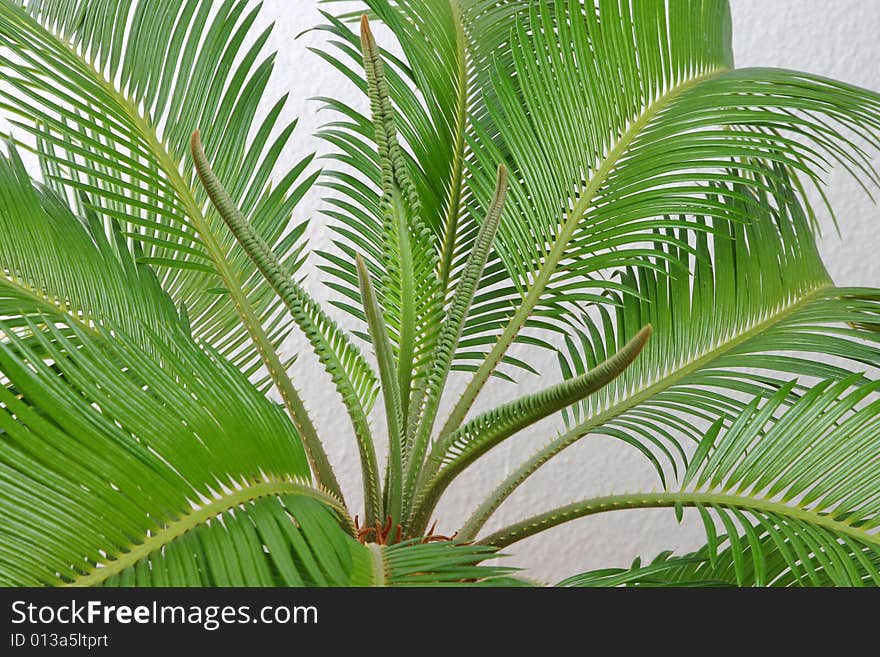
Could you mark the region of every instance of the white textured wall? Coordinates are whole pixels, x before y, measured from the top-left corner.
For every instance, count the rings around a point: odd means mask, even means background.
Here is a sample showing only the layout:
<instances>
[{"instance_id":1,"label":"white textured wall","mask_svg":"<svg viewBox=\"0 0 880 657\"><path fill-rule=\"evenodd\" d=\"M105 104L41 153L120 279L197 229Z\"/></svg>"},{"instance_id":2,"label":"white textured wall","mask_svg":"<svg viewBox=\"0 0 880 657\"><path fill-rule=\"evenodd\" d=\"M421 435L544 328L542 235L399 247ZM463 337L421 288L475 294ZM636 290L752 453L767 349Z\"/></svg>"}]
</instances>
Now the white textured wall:
<instances>
[{"instance_id":1,"label":"white textured wall","mask_svg":"<svg viewBox=\"0 0 880 657\"><path fill-rule=\"evenodd\" d=\"M805 70L880 90L880 41L880 0L731 0L734 14L736 55L738 66L777 66ZM585 519L512 547L515 563L530 567L532 576L551 582L577 571L608 565L626 565L635 555L654 556L659 550L696 548L701 542L701 528L690 521L679 527L669 510L608 514ZM292 92L287 114L301 117L300 127L285 159L287 166L320 145L310 135L323 121L310 97L330 94L361 105L362 101L341 78L307 48L321 45L321 34L312 33L295 40L294 36L320 21L316 0L266 0L261 22L277 22L270 46L280 51L267 107L283 92ZM652 470L635 451L602 438L589 438L569 450L541 470L503 506L492 526L509 523L535 512L590 495L653 489L658 485ZM837 174L831 180L831 197L838 211L844 235L838 237L830 228L822 246L831 271L841 284L880 284L876 211L849 179ZM316 417L353 507L361 500L358 462L351 432L315 360L304 356L297 367L296 379ZM484 458L452 491L439 511L439 530L450 532L488 488L553 434L553 426L543 425ZM497 382L481 398L481 407L495 405L539 386L540 379L525 378L518 387ZM320 226L320 193L313 193L302 206L300 217L313 216L312 246L327 247L328 233ZM313 271L312 288L320 298L325 295ZM553 361L544 354L545 371L555 373ZM299 340L290 349L307 351Z\"/></svg>"}]
</instances>

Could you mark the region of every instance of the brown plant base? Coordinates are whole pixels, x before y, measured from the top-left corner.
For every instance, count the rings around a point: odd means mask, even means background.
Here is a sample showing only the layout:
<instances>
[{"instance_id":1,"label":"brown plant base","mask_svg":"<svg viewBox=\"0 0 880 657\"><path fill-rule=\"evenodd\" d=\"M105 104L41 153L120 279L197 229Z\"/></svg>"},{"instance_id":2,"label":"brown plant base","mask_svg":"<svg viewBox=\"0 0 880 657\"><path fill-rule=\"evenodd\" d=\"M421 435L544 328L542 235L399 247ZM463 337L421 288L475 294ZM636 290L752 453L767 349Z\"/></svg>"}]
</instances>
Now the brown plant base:
<instances>
[{"instance_id":1,"label":"brown plant base","mask_svg":"<svg viewBox=\"0 0 880 657\"><path fill-rule=\"evenodd\" d=\"M363 544L371 542L381 545L389 545L403 541L402 528L400 524L394 524L392 516L388 515L384 524L378 521L372 526L359 527L359 517L355 515L354 522L357 538ZM422 537L420 542L424 544L435 542L452 541L457 537L458 532L448 536L435 533L436 524L435 520L428 533Z\"/></svg>"}]
</instances>

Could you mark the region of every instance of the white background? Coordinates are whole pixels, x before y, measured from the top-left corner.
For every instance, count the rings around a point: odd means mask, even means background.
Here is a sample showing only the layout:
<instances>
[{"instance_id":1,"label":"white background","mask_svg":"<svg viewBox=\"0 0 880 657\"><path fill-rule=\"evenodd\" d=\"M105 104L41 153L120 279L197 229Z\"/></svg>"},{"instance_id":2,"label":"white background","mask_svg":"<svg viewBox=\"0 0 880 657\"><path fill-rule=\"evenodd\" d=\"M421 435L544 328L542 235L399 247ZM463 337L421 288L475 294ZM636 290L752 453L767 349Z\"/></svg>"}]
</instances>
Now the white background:
<instances>
[{"instance_id":1,"label":"white background","mask_svg":"<svg viewBox=\"0 0 880 657\"><path fill-rule=\"evenodd\" d=\"M734 20L735 50L737 66L775 66L809 71L880 90L880 0L731 0ZM627 565L637 554L650 558L663 549L691 549L702 543L699 523L677 524L671 510L619 512L583 519L512 547L509 563L527 566L531 575L548 583L578 571L611 565ZM363 108L363 100L326 64L307 49L322 44L322 35L313 32L295 40L295 35L320 22L317 0L266 0L260 23L277 22L269 47L280 50L266 102L269 108L281 93L291 92L288 114L302 119L283 164L287 167L306 153L322 147L310 134L328 117L316 114L317 105L307 99L318 95L337 96ZM654 489L659 485L651 468L639 455L606 439L587 438L549 463L501 508L491 526L496 527L559 504L594 495ZM839 217L843 235L837 236L829 223L821 248L832 274L840 284L880 285L876 209L855 184L840 173L830 178L830 195ZM325 438L353 509L360 503L360 483L357 457L351 432L329 386L319 383L324 376L316 362L304 356L295 368L295 382L303 391ZM543 424L484 458L452 490L438 512L438 531L452 531L485 492L508 471L554 435L554 426ZM481 396L480 407L494 406L550 381L532 377L523 379L518 386L496 382ZM315 192L300 207L299 218L312 217L312 246L327 247L329 232L321 226L320 193ZM327 294L318 282L313 259L310 287L319 298ZM541 354L545 372L556 374L552 358ZM304 353L304 345L296 339L289 347Z\"/></svg>"}]
</instances>

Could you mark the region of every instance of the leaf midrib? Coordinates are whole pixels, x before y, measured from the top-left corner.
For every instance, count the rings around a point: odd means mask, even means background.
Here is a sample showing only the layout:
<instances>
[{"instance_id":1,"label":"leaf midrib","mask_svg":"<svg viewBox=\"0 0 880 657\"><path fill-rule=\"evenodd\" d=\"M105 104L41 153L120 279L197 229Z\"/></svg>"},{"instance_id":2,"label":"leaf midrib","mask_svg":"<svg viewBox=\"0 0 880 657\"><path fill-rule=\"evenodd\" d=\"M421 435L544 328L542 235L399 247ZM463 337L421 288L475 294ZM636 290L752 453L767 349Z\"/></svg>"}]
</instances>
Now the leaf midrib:
<instances>
[{"instance_id":1,"label":"leaf midrib","mask_svg":"<svg viewBox=\"0 0 880 657\"><path fill-rule=\"evenodd\" d=\"M304 495L318 499L336 509L344 519L349 518L343 509L335 499L308 486L290 481L271 481L253 483L240 489L230 492L166 525L127 552L116 558L98 564L92 572L81 576L65 586L84 587L97 585L118 574L145 558L158 551L193 529L216 519L234 508L242 507L263 498L285 495Z\"/></svg>"},{"instance_id":2,"label":"leaf midrib","mask_svg":"<svg viewBox=\"0 0 880 657\"><path fill-rule=\"evenodd\" d=\"M565 506L531 518L501 530L477 542L502 548L546 530L572 520L609 511L684 506L690 507L703 506L715 506L767 513L802 521L827 530L833 533L846 535L862 543L880 546L880 535L870 533L847 522L838 520L817 510L795 505L791 506L765 499L707 491L673 492L630 494L599 497Z\"/></svg>"},{"instance_id":3,"label":"leaf midrib","mask_svg":"<svg viewBox=\"0 0 880 657\"><path fill-rule=\"evenodd\" d=\"M466 60L467 56L467 42L462 17L461 9L457 0L449 0L456 31L456 43L458 59L456 86L457 91L454 124L454 143L452 169L452 183L450 187L450 194L445 221L445 232L443 240L440 275L440 280L444 294L448 293L454 255L456 234L458 229L458 224L463 183L464 145L467 117L467 102L469 91Z\"/></svg>"}]
</instances>

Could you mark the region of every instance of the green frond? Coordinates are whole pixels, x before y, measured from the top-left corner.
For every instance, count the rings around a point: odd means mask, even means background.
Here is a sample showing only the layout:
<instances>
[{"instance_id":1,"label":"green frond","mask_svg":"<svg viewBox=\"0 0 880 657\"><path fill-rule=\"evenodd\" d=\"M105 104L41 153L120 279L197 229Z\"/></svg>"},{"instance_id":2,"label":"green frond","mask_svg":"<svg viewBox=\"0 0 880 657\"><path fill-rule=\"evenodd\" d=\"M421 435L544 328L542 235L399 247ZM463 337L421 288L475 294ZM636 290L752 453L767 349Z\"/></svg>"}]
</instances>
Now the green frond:
<instances>
[{"instance_id":1,"label":"green frond","mask_svg":"<svg viewBox=\"0 0 880 657\"><path fill-rule=\"evenodd\" d=\"M460 230L466 190L464 185L465 143L468 126L468 108L476 91L470 84L468 43L463 26L463 18L457 2L369 0L366 4L372 16L388 27L404 53L403 62L383 53L394 65L388 76L389 94L398 110L396 119L402 138L414 154L411 173L418 196L424 220L434 236L438 257L438 273L445 291L451 290L455 269L460 266L467 254L458 242L467 231ZM327 15L328 24L322 27L334 37L340 56L352 60L352 65L329 53L320 53L358 85L363 86L357 71L356 41L342 20ZM331 124L335 130L325 136L338 139L340 155L356 147L357 136L370 140L374 137L364 126L370 123L352 109L334 105L333 109L342 113L349 121ZM363 173L374 170L375 164L371 162L368 169L357 169Z\"/></svg>"},{"instance_id":2,"label":"green frond","mask_svg":"<svg viewBox=\"0 0 880 657\"><path fill-rule=\"evenodd\" d=\"M72 322L63 328L64 313L54 315L22 323L34 340L26 343L15 328L2 323L0 350L0 369L16 389L0 388L4 448L0 460L4 493L0 499L3 536L11 538L0 556L0 580L21 585L97 583L116 574L144 568L147 560L195 528L220 523L220 518L238 508L286 496L311 495L340 506L325 494L310 488L308 463L292 423L216 351L199 349L188 336L170 326L150 335L147 349L115 325L90 330ZM262 545L229 560L264 558ZM198 576L195 562L186 565L188 577ZM189 534L189 540L198 543L212 539ZM248 530L243 524L230 535Z\"/></svg>"},{"instance_id":3,"label":"green frond","mask_svg":"<svg viewBox=\"0 0 880 657\"><path fill-rule=\"evenodd\" d=\"M197 172L213 204L235 238L274 291L283 302L291 316L307 338L332 380L349 414L354 427L363 469L367 524L372 524L383 516L378 470L368 416L377 395L377 381L372 369L358 349L338 326L294 279L290 277L269 246L254 229L238 208L213 171L203 151L199 131L195 131L191 138L191 149ZM338 488L320 442L308 440L307 445L319 472Z\"/></svg>"},{"instance_id":4,"label":"green frond","mask_svg":"<svg viewBox=\"0 0 880 657\"><path fill-rule=\"evenodd\" d=\"M712 535L711 543L689 555L675 556L668 552L663 553L648 566L641 566L638 559L631 569L616 569L620 572L606 578L600 571L574 576L559 584L566 586L615 586L619 585L663 587L700 586L771 586L775 587L812 586L826 587L835 585L834 572L826 568L823 555L810 555L797 551L791 540L770 534L762 527L756 527L730 541L725 535ZM856 575L849 583L854 586L877 586L880 582L876 577L880 566L880 554L870 548L857 548L852 544L845 544L840 547L850 560L849 568ZM788 563L792 549L802 562L800 568L792 569Z\"/></svg>"},{"instance_id":5,"label":"green frond","mask_svg":"<svg viewBox=\"0 0 880 657\"><path fill-rule=\"evenodd\" d=\"M615 496L572 504L501 530L484 539L484 543L500 547L568 520L613 509L672 507L679 513L684 506L698 510L710 539L706 556L715 568L719 559L730 559L737 584L802 583L854 586L880 582L880 495L880 399L876 397L880 382L854 386L857 374L841 381L825 379L793 403L787 403L794 381L762 403L757 399L726 428L720 419L705 434L677 491ZM723 527L727 538L718 540L717 524ZM730 549L719 557L717 548L726 544Z\"/></svg>"},{"instance_id":6,"label":"green frond","mask_svg":"<svg viewBox=\"0 0 880 657\"><path fill-rule=\"evenodd\" d=\"M850 366L874 366L880 362L877 333L869 328L877 325L876 297L868 290L834 288L822 264L810 233L809 217L790 189L754 172L757 188L766 187L774 192L740 190L743 200L718 199L721 203L753 208L755 219L746 225L697 218L703 227L689 243L685 233L661 233L670 239L656 242L665 255L624 271L620 281L634 293L617 295L614 316L602 305L582 315L582 327L567 339L567 350L561 354L562 372L568 377L582 375L617 350L646 323L654 326L654 335L639 359L614 382L565 415L569 427L507 477L468 520L462 535L470 539L503 500L552 457L586 436L601 434L625 441L640 450L653 463L663 481L687 464L687 447L698 443L701 426L742 413L753 399L771 395L785 385L793 374L806 379L791 391L790 401L796 400L812 380L850 377L850 367L828 363L828 356L845 359ZM743 368L759 371L749 375Z\"/></svg>"},{"instance_id":7,"label":"green frond","mask_svg":"<svg viewBox=\"0 0 880 657\"><path fill-rule=\"evenodd\" d=\"M228 512L190 530L159 550L153 550L134 565L109 576L104 574L105 568L99 569L90 577L72 582L76 586L132 587L159 586L165 587L240 586L367 586L374 583L373 563L367 550L349 535L339 530L339 517L318 502L306 496L285 495L241 503Z\"/></svg>"},{"instance_id":8,"label":"green frond","mask_svg":"<svg viewBox=\"0 0 880 657\"><path fill-rule=\"evenodd\" d=\"M19 321L55 313L63 315L66 321L88 330L109 320L136 338L151 330L160 330L167 325L182 326L174 303L161 288L150 267L134 258L116 224L108 230L91 212L79 219L50 189L32 184L14 146L10 145L8 154L0 155L0 262L0 316Z\"/></svg>"},{"instance_id":9,"label":"green frond","mask_svg":"<svg viewBox=\"0 0 880 657\"><path fill-rule=\"evenodd\" d=\"M195 346L184 317L180 317L148 266L138 263L117 231L108 237L94 214L79 221L54 193L31 184L14 152L0 159L3 279L0 355L0 429L4 448L0 457L0 526L5 539L0 554L0 581L5 585L302 585L371 583L369 555L339 525L350 520L337 498L311 486L308 464L298 434L289 420L214 349Z\"/></svg>"},{"instance_id":10,"label":"green frond","mask_svg":"<svg viewBox=\"0 0 880 657\"><path fill-rule=\"evenodd\" d=\"M877 94L806 74L768 69L732 70L729 9L724 0L713 0L670 6L662 1L581 3L576 0L536 1L512 23L508 59L501 55L492 78L496 101L487 107L494 130L482 129L472 144L476 165L470 175L487 187L493 162L505 162L513 181L495 246L523 298L445 424L450 431L460 426L480 390L529 319L550 302L552 313L580 283L644 262L644 256L664 258L665 250L651 242L656 229L698 231L702 228L681 220L696 213L718 221L714 225L752 221L752 207L734 202L744 189L755 188L750 171L756 164L769 181L790 186L794 194L805 201L807 185L821 186L822 169L835 162L870 184L878 182L867 152L853 142L850 132L864 137L875 149L880 116ZM789 183L791 172L803 178L805 185ZM719 200L707 203L709 189Z\"/></svg>"},{"instance_id":11,"label":"green frond","mask_svg":"<svg viewBox=\"0 0 880 657\"><path fill-rule=\"evenodd\" d=\"M189 0L156 8L151 2L122 0L0 2L0 68L4 81L0 103L16 132L39 156L46 184L64 195L84 213L87 207L109 226L115 220L129 239L141 243L143 261L151 263L162 285L176 303L186 308L194 336L214 345L243 371L254 371L262 363L286 396L293 391L274 347L288 335L292 325L279 310L279 302L207 203L187 154L189 136L197 127L212 127L206 149L233 198L253 220L254 227L292 274L301 262L302 240L289 239L288 227L294 208L315 177L304 175L311 159L304 159L275 185L269 180L295 125L279 121L285 98L280 99L262 121L256 116L272 71L272 56L263 52L271 30L253 33L259 9L249 9L244 1Z\"/></svg>"}]
</instances>

